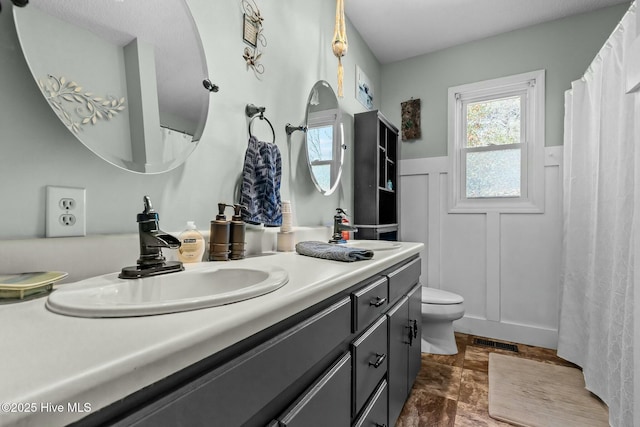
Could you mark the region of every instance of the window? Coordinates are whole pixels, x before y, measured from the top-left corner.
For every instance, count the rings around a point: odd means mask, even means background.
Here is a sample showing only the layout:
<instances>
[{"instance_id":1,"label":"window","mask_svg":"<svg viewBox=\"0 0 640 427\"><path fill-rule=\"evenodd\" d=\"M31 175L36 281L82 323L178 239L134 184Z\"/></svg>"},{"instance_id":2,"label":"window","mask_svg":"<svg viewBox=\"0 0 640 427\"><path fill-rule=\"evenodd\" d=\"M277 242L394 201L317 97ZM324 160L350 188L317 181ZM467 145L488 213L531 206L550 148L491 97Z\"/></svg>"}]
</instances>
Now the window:
<instances>
[{"instance_id":1,"label":"window","mask_svg":"<svg viewBox=\"0 0 640 427\"><path fill-rule=\"evenodd\" d=\"M309 159L314 176L322 190L326 191L331 188L331 170L333 155L333 125L326 126L309 127L307 133L307 138L309 146Z\"/></svg>"},{"instance_id":2,"label":"window","mask_svg":"<svg viewBox=\"0 0 640 427\"><path fill-rule=\"evenodd\" d=\"M339 145L340 138L334 138L334 134L340 130L340 122L338 119L338 112L335 110L324 110L320 112L313 112L309 113L307 123L307 150L308 160L313 172L312 177L321 190L330 193L333 189L331 184L336 183L340 168L341 163L337 163L338 156L334 156L334 153L341 148Z\"/></svg>"},{"instance_id":3,"label":"window","mask_svg":"<svg viewBox=\"0 0 640 427\"><path fill-rule=\"evenodd\" d=\"M544 79L544 70L449 88L449 156L451 164L451 189L450 212L485 212L490 211L513 212L543 212L544 208Z\"/></svg>"}]
</instances>

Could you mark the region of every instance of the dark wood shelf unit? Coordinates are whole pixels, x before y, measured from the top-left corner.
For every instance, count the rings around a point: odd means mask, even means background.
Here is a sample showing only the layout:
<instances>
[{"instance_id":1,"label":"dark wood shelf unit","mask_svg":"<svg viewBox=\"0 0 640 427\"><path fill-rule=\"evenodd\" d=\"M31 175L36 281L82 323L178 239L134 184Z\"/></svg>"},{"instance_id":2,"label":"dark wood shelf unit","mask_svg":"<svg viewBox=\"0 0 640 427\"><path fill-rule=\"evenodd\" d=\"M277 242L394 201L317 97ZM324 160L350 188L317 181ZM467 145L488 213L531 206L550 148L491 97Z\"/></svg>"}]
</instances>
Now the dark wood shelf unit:
<instances>
[{"instance_id":1,"label":"dark wood shelf unit","mask_svg":"<svg viewBox=\"0 0 640 427\"><path fill-rule=\"evenodd\" d=\"M356 235L357 239L397 240L399 228L398 171L397 166L399 133L397 128L377 110L354 114L354 223L358 228Z\"/></svg>"}]
</instances>

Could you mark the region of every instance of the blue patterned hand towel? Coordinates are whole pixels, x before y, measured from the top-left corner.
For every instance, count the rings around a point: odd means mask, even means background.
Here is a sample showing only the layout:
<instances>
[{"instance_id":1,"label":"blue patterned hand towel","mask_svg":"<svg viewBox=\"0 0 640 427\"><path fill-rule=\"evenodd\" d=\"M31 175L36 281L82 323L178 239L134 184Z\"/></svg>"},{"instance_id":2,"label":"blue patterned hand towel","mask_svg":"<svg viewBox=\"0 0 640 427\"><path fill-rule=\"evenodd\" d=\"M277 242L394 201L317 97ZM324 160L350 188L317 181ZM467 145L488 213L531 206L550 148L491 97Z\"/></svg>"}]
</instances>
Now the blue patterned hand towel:
<instances>
[{"instance_id":1,"label":"blue patterned hand towel","mask_svg":"<svg viewBox=\"0 0 640 427\"><path fill-rule=\"evenodd\" d=\"M256 224L263 224L267 226L280 226L282 221L280 187L281 183L281 154L276 144L260 141L254 136L250 136L245 156L242 178L241 204L248 208L242 211L242 217L245 222Z\"/></svg>"},{"instance_id":2,"label":"blue patterned hand towel","mask_svg":"<svg viewBox=\"0 0 640 427\"><path fill-rule=\"evenodd\" d=\"M305 241L296 244L296 252L302 255L332 260L348 262L363 260L368 260L372 258L374 254L374 252L370 250L355 248L351 248L334 244L316 241Z\"/></svg>"}]
</instances>

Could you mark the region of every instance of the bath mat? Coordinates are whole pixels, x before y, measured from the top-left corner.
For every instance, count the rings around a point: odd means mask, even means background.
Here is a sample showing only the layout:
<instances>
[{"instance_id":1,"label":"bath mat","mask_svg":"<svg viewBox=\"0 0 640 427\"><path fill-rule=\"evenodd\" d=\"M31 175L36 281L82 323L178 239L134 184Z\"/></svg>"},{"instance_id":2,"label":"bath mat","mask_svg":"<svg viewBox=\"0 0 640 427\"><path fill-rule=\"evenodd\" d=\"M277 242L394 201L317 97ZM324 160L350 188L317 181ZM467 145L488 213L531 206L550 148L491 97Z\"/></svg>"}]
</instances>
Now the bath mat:
<instances>
[{"instance_id":1,"label":"bath mat","mask_svg":"<svg viewBox=\"0 0 640 427\"><path fill-rule=\"evenodd\" d=\"M526 427L567 427L608 426L608 407L586 389L582 372L576 368L561 366L495 353L489 353L489 415L493 418Z\"/></svg>"}]
</instances>

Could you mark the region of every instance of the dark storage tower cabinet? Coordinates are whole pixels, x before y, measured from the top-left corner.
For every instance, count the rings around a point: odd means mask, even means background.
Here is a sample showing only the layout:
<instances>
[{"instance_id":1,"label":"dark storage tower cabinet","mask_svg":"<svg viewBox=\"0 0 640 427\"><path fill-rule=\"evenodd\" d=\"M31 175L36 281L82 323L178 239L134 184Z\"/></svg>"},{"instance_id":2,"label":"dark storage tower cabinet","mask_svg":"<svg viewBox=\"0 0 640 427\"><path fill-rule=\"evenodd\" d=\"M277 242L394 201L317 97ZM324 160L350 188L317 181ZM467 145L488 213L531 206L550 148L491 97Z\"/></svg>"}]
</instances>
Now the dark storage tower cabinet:
<instances>
[{"instance_id":1,"label":"dark storage tower cabinet","mask_svg":"<svg viewBox=\"0 0 640 427\"><path fill-rule=\"evenodd\" d=\"M377 110L354 114L354 144L355 148L354 171L355 190L354 203L354 224L358 229L355 238L362 239L387 240L397 240L399 228L398 172L397 168L398 154L398 129Z\"/></svg>"}]
</instances>

